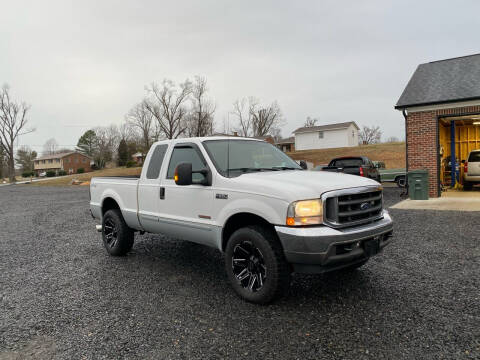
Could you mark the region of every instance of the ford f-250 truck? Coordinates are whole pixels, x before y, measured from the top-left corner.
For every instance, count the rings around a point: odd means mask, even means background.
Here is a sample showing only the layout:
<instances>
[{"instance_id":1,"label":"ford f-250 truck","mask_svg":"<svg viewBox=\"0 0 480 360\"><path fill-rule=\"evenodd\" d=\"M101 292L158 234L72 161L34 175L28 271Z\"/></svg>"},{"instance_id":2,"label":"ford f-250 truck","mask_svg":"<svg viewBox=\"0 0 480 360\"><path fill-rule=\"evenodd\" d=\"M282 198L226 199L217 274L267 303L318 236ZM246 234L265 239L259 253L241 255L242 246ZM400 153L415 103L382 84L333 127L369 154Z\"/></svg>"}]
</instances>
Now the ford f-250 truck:
<instances>
[{"instance_id":1,"label":"ford f-250 truck","mask_svg":"<svg viewBox=\"0 0 480 360\"><path fill-rule=\"evenodd\" d=\"M111 255L120 256L130 252L134 242L134 232L157 233L214 247L224 253L226 270L234 290L246 300L257 303L267 303L284 293L289 286L291 272L318 273L342 269L354 269L364 264L390 242L393 229L392 219L383 207L382 187L375 180L337 173L304 171L298 164L274 146L263 141L234 137L209 137L158 141L149 149L140 178L118 177L114 178L98 177L92 179L90 187L90 205L92 216L102 222L96 229L102 232L104 246Z\"/></svg>"}]
</instances>

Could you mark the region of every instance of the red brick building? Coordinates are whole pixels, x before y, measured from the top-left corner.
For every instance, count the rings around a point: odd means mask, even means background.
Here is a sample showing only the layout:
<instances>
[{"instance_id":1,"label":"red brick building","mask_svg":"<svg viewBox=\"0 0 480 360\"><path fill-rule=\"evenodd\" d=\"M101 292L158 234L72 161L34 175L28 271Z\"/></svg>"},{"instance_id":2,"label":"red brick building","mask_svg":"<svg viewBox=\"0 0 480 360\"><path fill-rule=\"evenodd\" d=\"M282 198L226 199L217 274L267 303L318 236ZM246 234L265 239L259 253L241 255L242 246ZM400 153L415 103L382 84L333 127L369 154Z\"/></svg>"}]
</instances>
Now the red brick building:
<instances>
[{"instance_id":1,"label":"red brick building","mask_svg":"<svg viewBox=\"0 0 480 360\"><path fill-rule=\"evenodd\" d=\"M441 193L441 186L454 186L457 182L462 183L461 171L462 166L471 150L480 149L480 54L467 56L421 64L417 68L402 94L395 107L402 112L405 119L407 155L407 170L424 169L429 170L429 197L438 197Z\"/></svg>"},{"instance_id":2,"label":"red brick building","mask_svg":"<svg viewBox=\"0 0 480 360\"><path fill-rule=\"evenodd\" d=\"M57 174L59 170L64 170L68 174L73 174L78 172L78 169L83 168L84 172L88 172L92 171L91 164L91 159L87 156L77 152L70 152L64 153L42 156L34 160L34 170L37 174L48 171L55 171Z\"/></svg>"}]
</instances>

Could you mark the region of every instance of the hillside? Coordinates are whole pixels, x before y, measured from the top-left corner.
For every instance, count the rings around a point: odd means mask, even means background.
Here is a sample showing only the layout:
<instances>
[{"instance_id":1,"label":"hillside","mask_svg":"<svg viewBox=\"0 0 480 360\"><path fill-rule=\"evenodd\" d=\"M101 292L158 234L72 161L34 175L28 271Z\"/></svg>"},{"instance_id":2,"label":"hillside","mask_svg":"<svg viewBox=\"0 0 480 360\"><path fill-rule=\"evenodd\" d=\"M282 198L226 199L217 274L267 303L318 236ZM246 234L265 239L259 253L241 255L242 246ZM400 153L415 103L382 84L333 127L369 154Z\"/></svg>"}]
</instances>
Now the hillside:
<instances>
[{"instance_id":1,"label":"hillside","mask_svg":"<svg viewBox=\"0 0 480 360\"><path fill-rule=\"evenodd\" d=\"M405 142L400 142L398 143L391 143L368 145L363 145L356 147L311 150L297 151L288 153L289 156L296 160L305 160L314 163L315 166L321 164L328 164L330 160L336 157L349 156L366 156L375 161L384 161L387 169L400 168L405 167Z\"/></svg>"},{"instance_id":2,"label":"hillside","mask_svg":"<svg viewBox=\"0 0 480 360\"><path fill-rule=\"evenodd\" d=\"M123 167L117 167L119 168L105 169L99 170L87 173L70 175L37 182L34 182L30 185L41 186L61 186L70 185L72 180L74 179L86 182L90 180L92 177L111 176L119 176L140 175L142 168L140 167L129 168Z\"/></svg>"}]
</instances>

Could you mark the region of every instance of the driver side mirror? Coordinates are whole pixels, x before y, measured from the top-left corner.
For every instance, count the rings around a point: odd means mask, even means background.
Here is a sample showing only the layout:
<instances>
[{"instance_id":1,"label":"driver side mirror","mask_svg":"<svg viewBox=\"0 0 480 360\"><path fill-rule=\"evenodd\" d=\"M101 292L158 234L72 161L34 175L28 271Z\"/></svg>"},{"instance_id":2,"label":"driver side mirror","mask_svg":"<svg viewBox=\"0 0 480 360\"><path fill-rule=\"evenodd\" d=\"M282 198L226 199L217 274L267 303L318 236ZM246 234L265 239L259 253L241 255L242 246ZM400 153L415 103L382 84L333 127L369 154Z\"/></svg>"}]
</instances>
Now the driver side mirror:
<instances>
[{"instance_id":1,"label":"driver side mirror","mask_svg":"<svg viewBox=\"0 0 480 360\"><path fill-rule=\"evenodd\" d=\"M192 183L192 164L190 163L179 163L175 169L174 176L174 180L176 184L180 186L191 185Z\"/></svg>"},{"instance_id":2,"label":"driver side mirror","mask_svg":"<svg viewBox=\"0 0 480 360\"><path fill-rule=\"evenodd\" d=\"M305 160L301 160L299 163L300 167L305 170L307 170L307 164Z\"/></svg>"},{"instance_id":3,"label":"driver side mirror","mask_svg":"<svg viewBox=\"0 0 480 360\"><path fill-rule=\"evenodd\" d=\"M175 169L174 176L174 180L177 185L182 186L190 185L194 184L195 185L199 185L210 186L212 183L212 176L210 171L206 169L196 171L192 171L192 164L184 162L185 163L179 163ZM196 180L194 183L192 174L196 173L202 174L204 178L200 181Z\"/></svg>"}]
</instances>

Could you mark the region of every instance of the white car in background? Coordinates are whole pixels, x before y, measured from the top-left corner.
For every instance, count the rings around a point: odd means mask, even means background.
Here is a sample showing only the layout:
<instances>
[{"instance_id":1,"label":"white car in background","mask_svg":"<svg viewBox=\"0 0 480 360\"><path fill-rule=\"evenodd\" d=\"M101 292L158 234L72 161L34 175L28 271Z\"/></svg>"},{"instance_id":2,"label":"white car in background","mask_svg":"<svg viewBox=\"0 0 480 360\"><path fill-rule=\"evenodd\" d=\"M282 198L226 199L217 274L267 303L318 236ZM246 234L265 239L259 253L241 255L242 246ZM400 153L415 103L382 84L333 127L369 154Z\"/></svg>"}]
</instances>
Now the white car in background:
<instances>
[{"instance_id":1,"label":"white car in background","mask_svg":"<svg viewBox=\"0 0 480 360\"><path fill-rule=\"evenodd\" d=\"M46 176L46 172L42 172L37 175L40 177L45 177Z\"/></svg>"},{"instance_id":2,"label":"white car in background","mask_svg":"<svg viewBox=\"0 0 480 360\"><path fill-rule=\"evenodd\" d=\"M464 164L464 190L471 190L474 184L480 184L480 150L474 150L470 152L467 160Z\"/></svg>"}]
</instances>

